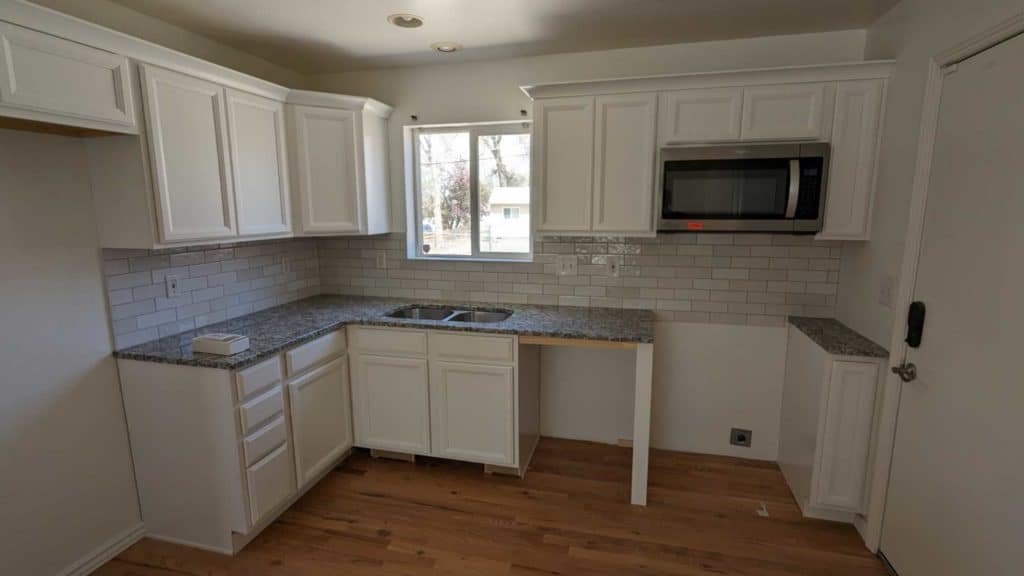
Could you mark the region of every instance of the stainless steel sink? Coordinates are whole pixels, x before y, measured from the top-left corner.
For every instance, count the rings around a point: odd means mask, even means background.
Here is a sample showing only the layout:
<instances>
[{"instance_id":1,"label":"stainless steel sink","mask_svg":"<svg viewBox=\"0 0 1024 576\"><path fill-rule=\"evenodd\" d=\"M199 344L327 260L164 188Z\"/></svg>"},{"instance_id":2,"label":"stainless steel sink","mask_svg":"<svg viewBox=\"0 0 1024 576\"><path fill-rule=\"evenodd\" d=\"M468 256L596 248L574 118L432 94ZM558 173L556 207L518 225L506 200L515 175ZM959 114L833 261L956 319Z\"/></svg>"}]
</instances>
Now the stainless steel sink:
<instances>
[{"instance_id":1,"label":"stainless steel sink","mask_svg":"<svg viewBox=\"0 0 1024 576\"><path fill-rule=\"evenodd\" d=\"M409 306L392 311L386 315L392 318L452 322L475 323L491 323L503 321L513 314L507 310L468 310L439 306Z\"/></svg>"},{"instance_id":2,"label":"stainless steel sink","mask_svg":"<svg viewBox=\"0 0 1024 576\"><path fill-rule=\"evenodd\" d=\"M489 323L499 322L508 318L512 312L504 311L489 311L477 310L475 311L461 311L448 318L447 321L456 322Z\"/></svg>"},{"instance_id":3,"label":"stainless steel sink","mask_svg":"<svg viewBox=\"0 0 1024 576\"><path fill-rule=\"evenodd\" d=\"M442 307L427 307L413 306L415 307L401 308L390 313L386 316L395 318L443 321L457 312L455 309Z\"/></svg>"}]
</instances>

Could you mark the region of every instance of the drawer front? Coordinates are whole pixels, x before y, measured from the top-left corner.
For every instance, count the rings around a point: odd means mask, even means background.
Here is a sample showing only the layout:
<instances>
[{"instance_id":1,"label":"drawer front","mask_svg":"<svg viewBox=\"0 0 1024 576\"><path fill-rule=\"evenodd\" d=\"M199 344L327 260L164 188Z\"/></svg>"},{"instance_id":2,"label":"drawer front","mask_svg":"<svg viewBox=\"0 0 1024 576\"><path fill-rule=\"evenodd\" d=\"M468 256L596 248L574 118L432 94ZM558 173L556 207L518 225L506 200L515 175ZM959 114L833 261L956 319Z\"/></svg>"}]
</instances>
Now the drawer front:
<instances>
[{"instance_id":1,"label":"drawer front","mask_svg":"<svg viewBox=\"0 0 1024 576\"><path fill-rule=\"evenodd\" d=\"M478 361L490 363L514 363L515 339L511 336L488 336L477 334L463 334L440 332L432 332L429 339L431 356L439 359L469 361Z\"/></svg>"},{"instance_id":2,"label":"drawer front","mask_svg":"<svg viewBox=\"0 0 1024 576\"><path fill-rule=\"evenodd\" d=\"M247 476L251 521L255 525L294 494L296 485L294 467L290 451L286 442L247 470Z\"/></svg>"},{"instance_id":3,"label":"drawer front","mask_svg":"<svg viewBox=\"0 0 1024 576\"><path fill-rule=\"evenodd\" d=\"M239 409L243 435L253 432L260 425L282 413L284 408L284 399L281 387L277 387L243 405Z\"/></svg>"},{"instance_id":4,"label":"drawer front","mask_svg":"<svg viewBox=\"0 0 1024 576\"><path fill-rule=\"evenodd\" d=\"M261 363L238 372L236 376L236 385L238 401L243 402L272 385L280 382L282 378L281 361L278 355Z\"/></svg>"},{"instance_id":5,"label":"drawer front","mask_svg":"<svg viewBox=\"0 0 1024 576\"><path fill-rule=\"evenodd\" d=\"M293 376L344 353L346 348L346 339L344 330L338 330L295 348L286 353L288 375Z\"/></svg>"},{"instance_id":6,"label":"drawer front","mask_svg":"<svg viewBox=\"0 0 1024 576\"><path fill-rule=\"evenodd\" d=\"M416 356L427 355L427 331L414 330L356 327L352 334L353 347L361 352L389 355Z\"/></svg>"},{"instance_id":7,"label":"drawer front","mask_svg":"<svg viewBox=\"0 0 1024 576\"><path fill-rule=\"evenodd\" d=\"M243 440L243 448L246 466L251 466L263 458L287 440L287 428L284 417L281 416Z\"/></svg>"}]
</instances>

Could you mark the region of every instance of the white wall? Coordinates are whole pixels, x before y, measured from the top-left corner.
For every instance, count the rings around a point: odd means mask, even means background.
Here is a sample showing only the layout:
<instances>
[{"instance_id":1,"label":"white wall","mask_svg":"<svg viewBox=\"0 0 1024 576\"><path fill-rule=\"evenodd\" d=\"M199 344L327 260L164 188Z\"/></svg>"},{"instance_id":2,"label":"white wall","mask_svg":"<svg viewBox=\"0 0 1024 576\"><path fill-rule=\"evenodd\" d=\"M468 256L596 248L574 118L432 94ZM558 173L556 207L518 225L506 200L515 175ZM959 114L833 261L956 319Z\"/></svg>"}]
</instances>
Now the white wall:
<instances>
[{"instance_id":1,"label":"white wall","mask_svg":"<svg viewBox=\"0 0 1024 576\"><path fill-rule=\"evenodd\" d=\"M868 59L895 58L897 62L889 87L871 241L867 243L848 243L843 247L837 318L877 342L888 345L894 320L903 315L879 303L878 290L886 276L898 278L902 259L920 125L921 113L929 58L1023 10L1021 0L903 0L875 23L868 32L865 53Z\"/></svg>"},{"instance_id":2,"label":"white wall","mask_svg":"<svg viewBox=\"0 0 1024 576\"><path fill-rule=\"evenodd\" d=\"M0 367L0 528L0 560L3 574L58 574L116 537L139 526L140 518L117 374L112 349L101 272L101 264L84 148L79 139L0 130Z\"/></svg>"},{"instance_id":3,"label":"white wall","mask_svg":"<svg viewBox=\"0 0 1024 576\"><path fill-rule=\"evenodd\" d=\"M304 75L180 27L168 23L109 0L29 0L35 3L156 44L273 82L292 87L297 87L304 82Z\"/></svg>"}]
</instances>

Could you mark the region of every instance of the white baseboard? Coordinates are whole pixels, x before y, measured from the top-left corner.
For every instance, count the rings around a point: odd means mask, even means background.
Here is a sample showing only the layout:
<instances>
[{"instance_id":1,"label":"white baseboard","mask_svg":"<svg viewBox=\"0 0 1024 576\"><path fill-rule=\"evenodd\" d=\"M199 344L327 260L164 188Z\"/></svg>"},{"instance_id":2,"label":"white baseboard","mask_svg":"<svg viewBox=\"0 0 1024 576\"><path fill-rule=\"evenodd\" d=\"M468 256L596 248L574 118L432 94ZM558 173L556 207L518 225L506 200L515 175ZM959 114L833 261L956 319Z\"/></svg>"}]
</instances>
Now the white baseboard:
<instances>
[{"instance_id":1,"label":"white baseboard","mask_svg":"<svg viewBox=\"0 0 1024 576\"><path fill-rule=\"evenodd\" d=\"M127 530L111 538L96 549L60 572L58 576L85 576L120 553L139 540L145 535L144 525L140 522Z\"/></svg>"}]
</instances>

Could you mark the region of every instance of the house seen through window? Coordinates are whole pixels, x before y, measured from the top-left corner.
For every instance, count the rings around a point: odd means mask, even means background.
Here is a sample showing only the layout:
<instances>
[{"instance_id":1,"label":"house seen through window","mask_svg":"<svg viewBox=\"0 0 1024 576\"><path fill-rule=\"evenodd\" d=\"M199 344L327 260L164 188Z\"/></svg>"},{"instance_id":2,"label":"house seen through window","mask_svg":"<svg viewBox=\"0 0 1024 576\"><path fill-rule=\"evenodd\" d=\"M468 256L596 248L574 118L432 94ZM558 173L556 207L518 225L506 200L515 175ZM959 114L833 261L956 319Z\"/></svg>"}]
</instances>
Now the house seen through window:
<instances>
[{"instance_id":1,"label":"house seen through window","mask_svg":"<svg viewBox=\"0 0 1024 576\"><path fill-rule=\"evenodd\" d=\"M414 257L426 258L499 259L529 259L531 252L530 221L530 140L529 125L521 123L419 128L413 131L415 170L414 200L416 217L408 231L416 237Z\"/></svg>"}]
</instances>

